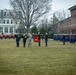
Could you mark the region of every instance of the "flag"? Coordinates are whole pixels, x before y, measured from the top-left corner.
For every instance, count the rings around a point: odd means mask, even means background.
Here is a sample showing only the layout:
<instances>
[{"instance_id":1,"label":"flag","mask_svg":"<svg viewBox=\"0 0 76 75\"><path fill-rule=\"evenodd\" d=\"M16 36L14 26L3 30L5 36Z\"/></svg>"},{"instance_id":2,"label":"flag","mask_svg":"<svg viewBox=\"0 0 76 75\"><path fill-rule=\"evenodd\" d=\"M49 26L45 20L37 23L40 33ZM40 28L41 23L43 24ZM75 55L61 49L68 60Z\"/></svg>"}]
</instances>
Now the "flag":
<instances>
[{"instance_id":1,"label":"flag","mask_svg":"<svg viewBox=\"0 0 76 75\"><path fill-rule=\"evenodd\" d=\"M38 41L38 36L34 36L34 42L38 42L39 40Z\"/></svg>"}]
</instances>

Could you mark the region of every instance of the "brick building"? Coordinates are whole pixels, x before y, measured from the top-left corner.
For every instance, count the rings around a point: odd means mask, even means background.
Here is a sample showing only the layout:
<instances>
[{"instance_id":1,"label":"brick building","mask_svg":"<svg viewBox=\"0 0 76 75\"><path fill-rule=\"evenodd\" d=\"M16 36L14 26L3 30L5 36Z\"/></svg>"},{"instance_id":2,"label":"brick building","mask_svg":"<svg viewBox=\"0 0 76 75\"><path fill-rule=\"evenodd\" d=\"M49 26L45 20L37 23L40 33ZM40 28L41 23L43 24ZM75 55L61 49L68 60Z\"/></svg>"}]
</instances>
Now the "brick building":
<instances>
[{"instance_id":1,"label":"brick building","mask_svg":"<svg viewBox=\"0 0 76 75\"><path fill-rule=\"evenodd\" d=\"M76 33L76 5L75 5L70 8L69 9L71 13L71 17L68 18L63 20L58 23L58 33L68 33L69 34Z\"/></svg>"}]
</instances>

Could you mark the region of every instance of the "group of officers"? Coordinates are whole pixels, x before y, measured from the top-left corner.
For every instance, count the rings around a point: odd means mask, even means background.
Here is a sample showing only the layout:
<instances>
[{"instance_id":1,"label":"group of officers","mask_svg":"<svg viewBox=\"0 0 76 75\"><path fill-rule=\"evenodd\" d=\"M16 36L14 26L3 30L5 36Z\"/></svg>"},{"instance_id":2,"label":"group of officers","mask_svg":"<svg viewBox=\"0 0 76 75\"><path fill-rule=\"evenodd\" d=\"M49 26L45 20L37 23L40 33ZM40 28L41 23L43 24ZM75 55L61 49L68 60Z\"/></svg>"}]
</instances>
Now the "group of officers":
<instances>
[{"instance_id":1,"label":"group of officers","mask_svg":"<svg viewBox=\"0 0 76 75\"><path fill-rule=\"evenodd\" d=\"M33 35L30 33L27 35L23 34L20 38L20 35L18 34L15 35L16 41L16 46L19 47L21 37L23 40L23 47L27 46L26 45L26 41L28 40L28 47L30 47L32 43L32 39L34 39ZM43 36L45 40L45 45L47 48L48 44L48 33L44 33L46 34L44 35ZM36 35L38 38L38 45L40 48L41 44L41 34L39 33L40 34Z\"/></svg>"}]
</instances>

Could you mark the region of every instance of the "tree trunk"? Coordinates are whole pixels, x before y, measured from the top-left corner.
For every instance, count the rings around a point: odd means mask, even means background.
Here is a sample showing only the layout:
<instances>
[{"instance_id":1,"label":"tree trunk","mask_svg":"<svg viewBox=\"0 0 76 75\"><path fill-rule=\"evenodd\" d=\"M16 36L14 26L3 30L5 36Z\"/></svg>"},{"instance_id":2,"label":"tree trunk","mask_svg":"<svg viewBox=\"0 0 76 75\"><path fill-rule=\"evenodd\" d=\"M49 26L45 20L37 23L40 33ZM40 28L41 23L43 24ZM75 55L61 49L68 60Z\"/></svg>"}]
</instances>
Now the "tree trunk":
<instances>
[{"instance_id":1,"label":"tree trunk","mask_svg":"<svg viewBox=\"0 0 76 75\"><path fill-rule=\"evenodd\" d=\"M31 33L31 29L29 28L27 28L27 34L30 33Z\"/></svg>"}]
</instances>

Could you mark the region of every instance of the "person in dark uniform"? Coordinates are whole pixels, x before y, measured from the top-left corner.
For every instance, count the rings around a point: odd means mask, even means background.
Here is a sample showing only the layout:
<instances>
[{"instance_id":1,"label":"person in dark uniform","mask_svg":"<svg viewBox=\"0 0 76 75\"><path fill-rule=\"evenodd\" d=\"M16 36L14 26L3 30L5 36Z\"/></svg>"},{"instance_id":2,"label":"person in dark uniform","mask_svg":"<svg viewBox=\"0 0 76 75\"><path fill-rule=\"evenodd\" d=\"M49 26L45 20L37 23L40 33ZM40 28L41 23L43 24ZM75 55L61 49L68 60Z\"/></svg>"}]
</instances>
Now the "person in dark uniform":
<instances>
[{"instance_id":1,"label":"person in dark uniform","mask_svg":"<svg viewBox=\"0 0 76 75\"><path fill-rule=\"evenodd\" d=\"M27 37L24 33L23 38L23 47L25 47L27 38Z\"/></svg>"},{"instance_id":2,"label":"person in dark uniform","mask_svg":"<svg viewBox=\"0 0 76 75\"><path fill-rule=\"evenodd\" d=\"M16 41L16 46L19 47L20 38L18 34L15 35Z\"/></svg>"},{"instance_id":3,"label":"person in dark uniform","mask_svg":"<svg viewBox=\"0 0 76 75\"><path fill-rule=\"evenodd\" d=\"M45 37L45 45L47 48L48 44L48 34L46 32Z\"/></svg>"},{"instance_id":4,"label":"person in dark uniform","mask_svg":"<svg viewBox=\"0 0 76 75\"><path fill-rule=\"evenodd\" d=\"M38 33L38 46L40 47L41 46L40 39L40 33Z\"/></svg>"},{"instance_id":5,"label":"person in dark uniform","mask_svg":"<svg viewBox=\"0 0 76 75\"><path fill-rule=\"evenodd\" d=\"M64 35L62 41L63 39L63 45L65 45L65 37Z\"/></svg>"}]
</instances>

